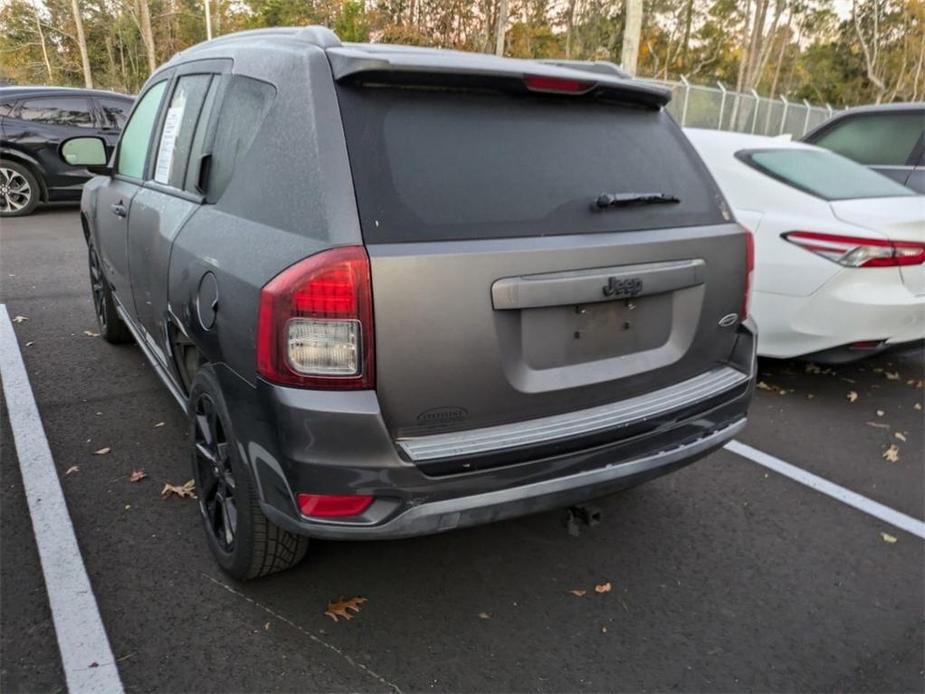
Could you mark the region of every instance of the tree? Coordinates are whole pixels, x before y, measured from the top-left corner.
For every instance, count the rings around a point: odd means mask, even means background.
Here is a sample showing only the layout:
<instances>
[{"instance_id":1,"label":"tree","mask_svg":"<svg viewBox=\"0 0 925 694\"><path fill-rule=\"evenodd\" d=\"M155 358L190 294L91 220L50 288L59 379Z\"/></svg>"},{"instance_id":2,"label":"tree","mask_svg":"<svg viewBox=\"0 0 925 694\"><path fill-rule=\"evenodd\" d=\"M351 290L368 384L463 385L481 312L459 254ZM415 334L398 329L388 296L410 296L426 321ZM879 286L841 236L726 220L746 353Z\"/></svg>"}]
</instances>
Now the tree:
<instances>
[{"instance_id":1,"label":"tree","mask_svg":"<svg viewBox=\"0 0 925 694\"><path fill-rule=\"evenodd\" d=\"M623 35L622 54L621 62L623 69L631 75L636 75L640 44L640 38L642 27L643 9L643 0L625 0L625 23Z\"/></svg>"},{"instance_id":2,"label":"tree","mask_svg":"<svg viewBox=\"0 0 925 694\"><path fill-rule=\"evenodd\" d=\"M86 40L81 12L78 0L71 0L71 6L76 32L76 38L79 49L85 86L88 88L93 88L93 83Z\"/></svg>"}]
</instances>

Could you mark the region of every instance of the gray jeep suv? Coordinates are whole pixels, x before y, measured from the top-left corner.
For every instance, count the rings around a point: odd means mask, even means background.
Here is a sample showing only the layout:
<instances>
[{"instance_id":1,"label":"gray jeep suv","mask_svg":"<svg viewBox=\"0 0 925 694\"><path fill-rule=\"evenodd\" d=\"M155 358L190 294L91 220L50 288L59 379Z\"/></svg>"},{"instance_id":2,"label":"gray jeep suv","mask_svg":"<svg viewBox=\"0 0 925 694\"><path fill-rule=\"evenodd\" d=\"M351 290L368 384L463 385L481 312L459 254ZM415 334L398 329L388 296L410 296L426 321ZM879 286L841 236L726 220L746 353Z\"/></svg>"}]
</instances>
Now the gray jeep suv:
<instances>
[{"instance_id":1,"label":"gray jeep suv","mask_svg":"<svg viewBox=\"0 0 925 694\"><path fill-rule=\"evenodd\" d=\"M743 428L754 379L755 327L746 317L751 261L751 236L735 222L709 173L665 110L669 93L594 66L565 66L440 50L343 43L326 28L265 29L223 37L182 52L149 78L108 165L100 141L79 137L64 143L61 154L98 172L83 193L81 219L88 246L92 291L101 332L110 343L134 339L190 418L190 452L207 541L221 568L239 579L288 568L304 556L309 538L356 539L396 538L443 531L578 503L677 469L723 444Z\"/></svg>"}]
</instances>

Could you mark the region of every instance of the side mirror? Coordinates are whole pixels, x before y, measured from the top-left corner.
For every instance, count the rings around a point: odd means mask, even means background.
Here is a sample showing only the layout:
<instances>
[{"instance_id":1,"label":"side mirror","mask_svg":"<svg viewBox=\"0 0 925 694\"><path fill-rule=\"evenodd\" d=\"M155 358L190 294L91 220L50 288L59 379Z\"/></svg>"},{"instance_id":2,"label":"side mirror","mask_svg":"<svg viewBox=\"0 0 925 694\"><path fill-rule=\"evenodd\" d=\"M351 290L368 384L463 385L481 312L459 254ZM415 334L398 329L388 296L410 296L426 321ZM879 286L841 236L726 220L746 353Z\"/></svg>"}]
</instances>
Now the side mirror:
<instances>
[{"instance_id":1,"label":"side mirror","mask_svg":"<svg viewBox=\"0 0 925 694\"><path fill-rule=\"evenodd\" d=\"M102 138L81 136L68 139L63 142L60 149L60 156L68 165L86 168L93 173L103 175L111 175L112 171L107 163L108 159L106 153L105 142Z\"/></svg>"}]
</instances>

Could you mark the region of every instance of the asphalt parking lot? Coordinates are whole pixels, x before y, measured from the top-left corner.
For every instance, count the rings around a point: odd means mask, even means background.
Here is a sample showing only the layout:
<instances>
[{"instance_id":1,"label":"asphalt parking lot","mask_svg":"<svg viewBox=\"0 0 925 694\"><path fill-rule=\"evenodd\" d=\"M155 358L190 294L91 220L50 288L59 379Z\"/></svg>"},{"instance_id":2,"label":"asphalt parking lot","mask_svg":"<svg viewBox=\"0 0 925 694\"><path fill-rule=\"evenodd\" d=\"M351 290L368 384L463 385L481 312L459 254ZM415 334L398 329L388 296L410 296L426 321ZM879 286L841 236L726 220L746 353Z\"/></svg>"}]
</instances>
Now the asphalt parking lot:
<instances>
[{"instance_id":1,"label":"asphalt parking lot","mask_svg":"<svg viewBox=\"0 0 925 694\"><path fill-rule=\"evenodd\" d=\"M246 585L223 577L207 553L195 501L160 496L163 485L190 479L183 415L135 346L112 347L97 337L87 278L86 251L75 209L56 209L1 223L2 299L11 317L24 316L14 327L87 570L126 691L769 691L922 691L925 668L925 541L726 449L681 471L600 502L601 524L570 536L560 511L428 538L380 543L315 543L302 566ZM912 349L837 368L765 360L747 428L738 441L915 519L925 518L925 462L923 458L923 351ZM17 402L4 402L2 416L2 536L0 540L0 691L59 691L66 687L8 418ZM368 599L353 621L335 623L322 613L328 600L358 594ZM130 473L141 468L148 479L130 483ZM892 445L898 460L883 457Z\"/></svg>"}]
</instances>

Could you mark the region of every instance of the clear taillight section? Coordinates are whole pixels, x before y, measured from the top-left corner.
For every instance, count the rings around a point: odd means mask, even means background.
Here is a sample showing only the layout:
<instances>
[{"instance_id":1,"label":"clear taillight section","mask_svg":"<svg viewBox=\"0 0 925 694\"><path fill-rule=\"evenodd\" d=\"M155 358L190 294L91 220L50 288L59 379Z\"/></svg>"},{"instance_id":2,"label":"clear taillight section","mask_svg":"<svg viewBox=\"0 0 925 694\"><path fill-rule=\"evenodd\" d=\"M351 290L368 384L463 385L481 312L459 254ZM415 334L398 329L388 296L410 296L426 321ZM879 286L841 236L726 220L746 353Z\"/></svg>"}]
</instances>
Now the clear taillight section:
<instances>
[{"instance_id":1,"label":"clear taillight section","mask_svg":"<svg viewBox=\"0 0 925 694\"><path fill-rule=\"evenodd\" d=\"M925 244L910 242L847 236L813 232L795 231L783 234L783 238L792 243L846 267L858 268L918 265L925 263Z\"/></svg>"},{"instance_id":2,"label":"clear taillight section","mask_svg":"<svg viewBox=\"0 0 925 694\"><path fill-rule=\"evenodd\" d=\"M374 387L373 334L372 300L369 261L363 246L349 246L329 250L310 257L284 270L261 290L257 335L257 368L259 375L271 382L294 386L331 389L361 389Z\"/></svg>"}]
</instances>

